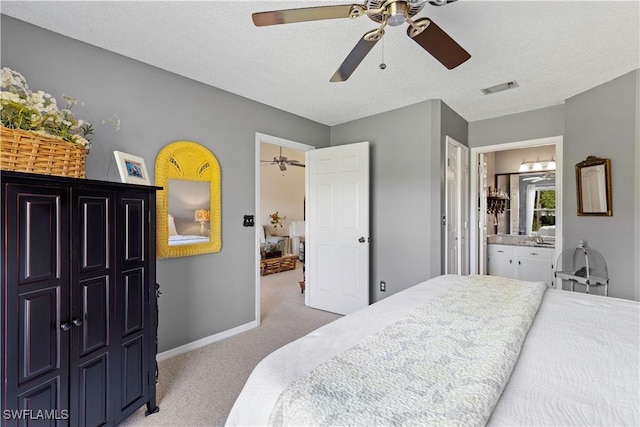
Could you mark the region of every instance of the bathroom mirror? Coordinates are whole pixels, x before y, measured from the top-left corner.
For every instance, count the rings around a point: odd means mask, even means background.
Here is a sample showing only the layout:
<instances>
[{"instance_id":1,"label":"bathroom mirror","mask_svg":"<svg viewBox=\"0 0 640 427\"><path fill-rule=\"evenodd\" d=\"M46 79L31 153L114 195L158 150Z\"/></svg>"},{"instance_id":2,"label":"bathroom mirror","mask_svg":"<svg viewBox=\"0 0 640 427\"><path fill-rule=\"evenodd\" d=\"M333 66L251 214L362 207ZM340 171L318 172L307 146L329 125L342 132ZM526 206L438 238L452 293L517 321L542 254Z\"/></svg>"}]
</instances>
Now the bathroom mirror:
<instances>
[{"instance_id":1,"label":"bathroom mirror","mask_svg":"<svg viewBox=\"0 0 640 427\"><path fill-rule=\"evenodd\" d=\"M155 170L155 184L163 188L157 195L157 224L156 237L158 258L179 257L218 252L221 248L220 168L217 159L206 147L191 141L179 141L167 145L161 150L156 159Z\"/></svg>"},{"instance_id":2,"label":"bathroom mirror","mask_svg":"<svg viewBox=\"0 0 640 427\"><path fill-rule=\"evenodd\" d=\"M496 234L524 235L529 236L538 234L550 238L555 237L556 214L556 188L555 171L545 171L543 172L536 172L505 174L497 174L495 184L497 189L506 193L509 198L508 208L496 218Z\"/></svg>"},{"instance_id":3,"label":"bathroom mirror","mask_svg":"<svg viewBox=\"0 0 640 427\"><path fill-rule=\"evenodd\" d=\"M611 166L609 159L598 158L593 156L588 156L586 160L576 165L577 201L578 216L612 216Z\"/></svg>"}]
</instances>

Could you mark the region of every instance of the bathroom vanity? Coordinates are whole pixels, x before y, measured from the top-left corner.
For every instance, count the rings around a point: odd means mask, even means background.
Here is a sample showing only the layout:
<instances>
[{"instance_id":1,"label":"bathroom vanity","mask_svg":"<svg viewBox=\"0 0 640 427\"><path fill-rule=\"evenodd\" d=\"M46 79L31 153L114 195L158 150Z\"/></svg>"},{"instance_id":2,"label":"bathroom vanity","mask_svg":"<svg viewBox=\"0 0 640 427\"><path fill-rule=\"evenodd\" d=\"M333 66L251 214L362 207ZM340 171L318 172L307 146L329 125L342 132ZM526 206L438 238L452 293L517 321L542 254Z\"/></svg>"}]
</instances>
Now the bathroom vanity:
<instances>
[{"instance_id":1,"label":"bathroom vanity","mask_svg":"<svg viewBox=\"0 0 640 427\"><path fill-rule=\"evenodd\" d=\"M555 249L552 243L541 241L537 242L533 239L522 236L489 236L487 248L487 270L489 275L513 278L530 281L544 281L548 286L552 286L554 277Z\"/></svg>"}]
</instances>

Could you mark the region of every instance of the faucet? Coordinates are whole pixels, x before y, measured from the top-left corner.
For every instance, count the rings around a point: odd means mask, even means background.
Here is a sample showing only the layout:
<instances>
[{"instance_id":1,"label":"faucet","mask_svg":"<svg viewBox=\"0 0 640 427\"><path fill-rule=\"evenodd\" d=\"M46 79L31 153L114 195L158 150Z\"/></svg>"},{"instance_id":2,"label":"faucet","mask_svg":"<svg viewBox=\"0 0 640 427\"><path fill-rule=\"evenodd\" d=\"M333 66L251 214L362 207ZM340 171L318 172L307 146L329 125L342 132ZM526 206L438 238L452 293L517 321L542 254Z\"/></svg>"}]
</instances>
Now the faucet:
<instances>
[{"instance_id":1,"label":"faucet","mask_svg":"<svg viewBox=\"0 0 640 427\"><path fill-rule=\"evenodd\" d=\"M533 238L534 242L538 244L542 244L544 243L544 239L539 233L535 233L534 235L533 233Z\"/></svg>"}]
</instances>

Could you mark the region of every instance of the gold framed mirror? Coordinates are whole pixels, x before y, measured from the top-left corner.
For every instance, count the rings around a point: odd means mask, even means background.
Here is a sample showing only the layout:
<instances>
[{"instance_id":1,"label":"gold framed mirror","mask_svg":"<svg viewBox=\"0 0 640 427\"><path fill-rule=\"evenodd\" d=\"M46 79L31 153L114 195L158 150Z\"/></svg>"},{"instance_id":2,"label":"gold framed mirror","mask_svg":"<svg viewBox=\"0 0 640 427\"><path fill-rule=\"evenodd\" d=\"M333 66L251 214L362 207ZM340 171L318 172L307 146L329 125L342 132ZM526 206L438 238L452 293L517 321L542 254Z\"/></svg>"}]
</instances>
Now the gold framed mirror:
<instances>
[{"instance_id":1,"label":"gold framed mirror","mask_svg":"<svg viewBox=\"0 0 640 427\"><path fill-rule=\"evenodd\" d=\"M166 145L158 154L155 165L155 184L163 189L157 193L157 258L180 257L219 252L221 248L221 192L220 167L216 157L205 147L192 141L178 141Z\"/></svg>"},{"instance_id":2,"label":"gold framed mirror","mask_svg":"<svg viewBox=\"0 0 640 427\"><path fill-rule=\"evenodd\" d=\"M611 167L610 160L593 156L588 156L587 159L581 162L576 165L577 201L578 216L612 216L612 198Z\"/></svg>"}]
</instances>

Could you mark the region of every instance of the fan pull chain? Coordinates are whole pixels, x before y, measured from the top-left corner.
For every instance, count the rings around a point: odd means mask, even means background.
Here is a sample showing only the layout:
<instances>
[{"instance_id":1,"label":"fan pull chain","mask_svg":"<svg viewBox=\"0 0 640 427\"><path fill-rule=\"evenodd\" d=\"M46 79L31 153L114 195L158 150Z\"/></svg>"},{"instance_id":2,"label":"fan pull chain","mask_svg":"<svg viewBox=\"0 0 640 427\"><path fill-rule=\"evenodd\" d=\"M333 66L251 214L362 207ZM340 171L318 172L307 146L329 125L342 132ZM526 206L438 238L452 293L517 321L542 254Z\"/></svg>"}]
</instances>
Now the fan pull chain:
<instances>
[{"instance_id":1,"label":"fan pull chain","mask_svg":"<svg viewBox=\"0 0 640 427\"><path fill-rule=\"evenodd\" d=\"M386 64L384 61L384 37L381 41L381 51L382 55L381 62L379 66L380 69L382 70L386 69Z\"/></svg>"}]
</instances>

